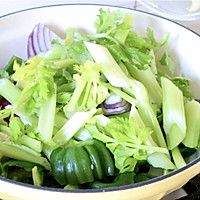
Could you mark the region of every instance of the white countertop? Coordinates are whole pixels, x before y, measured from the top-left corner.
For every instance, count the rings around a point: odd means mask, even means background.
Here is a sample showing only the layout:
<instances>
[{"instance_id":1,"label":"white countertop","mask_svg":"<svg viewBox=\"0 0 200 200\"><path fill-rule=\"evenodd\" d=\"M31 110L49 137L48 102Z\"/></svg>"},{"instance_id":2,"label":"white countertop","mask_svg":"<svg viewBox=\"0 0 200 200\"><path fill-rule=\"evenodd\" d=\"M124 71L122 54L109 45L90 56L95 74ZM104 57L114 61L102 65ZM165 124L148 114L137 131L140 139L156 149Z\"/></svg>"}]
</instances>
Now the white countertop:
<instances>
[{"instance_id":1,"label":"white countertop","mask_svg":"<svg viewBox=\"0 0 200 200\"><path fill-rule=\"evenodd\" d=\"M152 12L146 8L138 2L138 0L87 0L5 0L1 2L0 11L0 17L10 13L25 9L42 6L47 5L63 4L70 3L68 4L74 3L72 4L79 3L88 3L101 4L114 5L137 9L139 10L143 10L148 12ZM200 34L200 19L198 20L189 22L177 21L176 22L181 24L187 27L197 33ZM173 200L185 195L186 193L181 189L162 199L165 200Z\"/></svg>"}]
</instances>

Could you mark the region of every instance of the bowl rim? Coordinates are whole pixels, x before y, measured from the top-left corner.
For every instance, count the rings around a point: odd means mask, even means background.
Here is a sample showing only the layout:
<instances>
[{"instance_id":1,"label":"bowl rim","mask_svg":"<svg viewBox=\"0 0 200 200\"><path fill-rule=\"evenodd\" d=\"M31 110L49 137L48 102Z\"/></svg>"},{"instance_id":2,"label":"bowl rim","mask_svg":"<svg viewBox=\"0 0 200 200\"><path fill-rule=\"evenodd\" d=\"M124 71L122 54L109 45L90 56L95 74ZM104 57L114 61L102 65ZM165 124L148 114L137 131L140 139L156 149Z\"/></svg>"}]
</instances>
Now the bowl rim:
<instances>
[{"instance_id":1,"label":"bowl rim","mask_svg":"<svg viewBox=\"0 0 200 200\"><path fill-rule=\"evenodd\" d=\"M79 189L75 190L69 189L70 190L65 190L61 188L54 188L43 186L37 186L13 180L0 176L0 182L2 181L19 186L25 187L26 188L52 192L73 193L77 193L75 194L84 193L91 193L108 192L112 192L122 190L127 190L137 188L159 182L169 178L182 172L199 163L200 166L200 156L193 160L185 166L181 168L169 173L143 182L135 183L128 185L111 188L97 189ZM0 16L0 20L3 18L26 12L35 10L39 9L43 9L52 7L73 6L89 6L106 7L123 9L148 15L158 18L160 18L175 24L184 28L188 30L192 33L200 37L200 34L181 24L165 17L163 16L158 15L154 13L151 13L133 8L129 8L121 6L105 4L91 3L63 3L59 4L51 4L40 6L29 8L24 9L8 13Z\"/></svg>"}]
</instances>

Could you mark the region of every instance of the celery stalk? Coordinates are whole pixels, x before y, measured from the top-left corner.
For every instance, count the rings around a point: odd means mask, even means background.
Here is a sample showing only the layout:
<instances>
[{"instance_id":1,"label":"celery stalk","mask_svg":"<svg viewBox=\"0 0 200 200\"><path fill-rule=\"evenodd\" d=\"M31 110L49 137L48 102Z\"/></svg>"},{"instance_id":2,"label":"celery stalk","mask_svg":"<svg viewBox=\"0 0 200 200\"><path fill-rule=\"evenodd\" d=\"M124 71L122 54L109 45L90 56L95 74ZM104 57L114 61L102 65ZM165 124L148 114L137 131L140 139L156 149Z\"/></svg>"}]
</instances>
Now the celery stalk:
<instances>
[{"instance_id":1,"label":"celery stalk","mask_svg":"<svg viewBox=\"0 0 200 200\"><path fill-rule=\"evenodd\" d=\"M155 141L158 146L163 147L167 147L164 137L155 113L151 104L149 100L148 94L143 84L138 81L134 80L130 80L131 87L135 96L135 97L138 101L137 105L135 106L138 108L138 112L146 126L152 128L153 131L152 136L153 140Z\"/></svg>"},{"instance_id":2,"label":"celery stalk","mask_svg":"<svg viewBox=\"0 0 200 200\"><path fill-rule=\"evenodd\" d=\"M150 68L153 74L156 75L158 72L156 64L156 59L155 54L153 50L154 49L150 49L149 55L153 58L152 59L150 64Z\"/></svg>"},{"instance_id":3,"label":"celery stalk","mask_svg":"<svg viewBox=\"0 0 200 200\"><path fill-rule=\"evenodd\" d=\"M60 113L56 113L55 118L55 127L60 128L69 120L63 115L65 114Z\"/></svg>"},{"instance_id":4,"label":"celery stalk","mask_svg":"<svg viewBox=\"0 0 200 200\"><path fill-rule=\"evenodd\" d=\"M137 101L138 100L136 100L125 92L121 90L119 89L121 88L114 87L108 83L106 83L102 82L102 86L103 85L110 90L121 97L125 100L131 104L136 105Z\"/></svg>"},{"instance_id":5,"label":"celery stalk","mask_svg":"<svg viewBox=\"0 0 200 200\"><path fill-rule=\"evenodd\" d=\"M23 145L20 145L9 142L0 142L0 150L1 154L7 157L15 159L20 160L26 161L34 163L41 165L47 169L49 170L50 169L50 165L46 158L42 157L41 154L38 153L27 147Z\"/></svg>"},{"instance_id":6,"label":"celery stalk","mask_svg":"<svg viewBox=\"0 0 200 200\"><path fill-rule=\"evenodd\" d=\"M55 147L48 144L44 144L43 147L43 152L48 159L49 161L50 159L50 157L52 152L55 148Z\"/></svg>"},{"instance_id":7,"label":"celery stalk","mask_svg":"<svg viewBox=\"0 0 200 200\"><path fill-rule=\"evenodd\" d=\"M0 95L1 95L8 101L13 105L14 105L21 92L22 91L9 80L4 78L3 78L1 79L0 80ZM18 107L14 109L14 113L18 115L22 120L25 123L36 124L37 120L38 119L34 116L29 116L24 112L23 108L19 107Z\"/></svg>"},{"instance_id":8,"label":"celery stalk","mask_svg":"<svg viewBox=\"0 0 200 200\"><path fill-rule=\"evenodd\" d=\"M42 174L41 176L40 174L37 166L36 166L32 168L32 174L33 182L35 186L42 186L43 178Z\"/></svg>"},{"instance_id":9,"label":"celery stalk","mask_svg":"<svg viewBox=\"0 0 200 200\"><path fill-rule=\"evenodd\" d=\"M155 152L149 156L147 160L149 164L156 168L169 169L175 169L175 166L174 165L166 155L167 154L163 154L158 152Z\"/></svg>"},{"instance_id":10,"label":"celery stalk","mask_svg":"<svg viewBox=\"0 0 200 200\"><path fill-rule=\"evenodd\" d=\"M135 67L131 66L130 67L127 63L126 65L130 73L131 73L132 77L139 81L144 85L147 90L149 97L152 103L154 103L158 105L158 107L161 107L162 101L162 90L155 77L155 76L148 65L146 67L148 68L145 70L141 70Z\"/></svg>"},{"instance_id":11,"label":"celery stalk","mask_svg":"<svg viewBox=\"0 0 200 200\"><path fill-rule=\"evenodd\" d=\"M195 148L198 146L198 142L200 137L200 104L194 100L187 102L185 106L186 122L187 128L186 132L186 136L182 142L184 145L190 148Z\"/></svg>"},{"instance_id":12,"label":"celery stalk","mask_svg":"<svg viewBox=\"0 0 200 200\"><path fill-rule=\"evenodd\" d=\"M14 104L14 103L20 94L21 92L21 90L17 87L9 80L5 78L1 78L3 79L0 79L0 94L8 101L12 104Z\"/></svg>"},{"instance_id":13,"label":"celery stalk","mask_svg":"<svg viewBox=\"0 0 200 200\"><path fill-rule=\"evenodd\" d=\"M178 169L179 169L186 165L186 163L182 156L178 147L176 147L170 152L172 152L172 156L175 164Z\"/></svg>"},{"instance_id":14,"label":"celery stalk","mask_svg":"<svg viewBox=\"0 0 200 200\"><path fill-rule=\"evenodd\" d=\"M163 77L161 78L161 82L163 93L163 124L166 135L168 147L171 151L173 149L180 144L186 135L186 125L185 114L183 96L182 92L180 91L178 87L173 84L169 79Z\"/></svg>"},{"instance_id":15,"label":"celery stalk","mask_svg":"<svg viewBox=\"0 0 200 200\"><path fill-rule=\"evenodd\" d=\"M54 136L53 139L54 142L59 144L61 145L67 143L77 132L87 121L93 115L97 112L97 108L96 110L95 108L87 112L76 112L66 123Z\"/></svg>"},{"instance_id":16,"label":"celery stalk","mask_svg":"<svg viewBox=\"0 0 200 200\"><path fill-rule=\"evenodd\" d=\"M74 135L74 139L75 138L82 141L91 140L93 139L88 130L84 128L82 128Z\"/></svg>"},{"instance_id":17,"label":"celery stalk","mask_svg":"<svg viewBox=\"0 0 200 200\"><path fill-rule=\"evenodd\" d=\"M41 107L40 109L39 116L38 126L37 128L41 135L43 140L46 142L50 142L51 139L53 134L54 123L56 111L56 91L51 98L45 101L44 102Z\"/></svg>"},{"instance_id":18,"label":"celery stalk","mask_svg":"<svg viewBox=\"0 0 200 200\"><path fill-rule=\"evenodd\" d=\"M64 110L66 110L68 112L73 112L76 107L78 101L85 87L87 82L85 81L80 85L79 85L78 89L75 90L72 97L70 101L64 108Z\"/></svg>"},{"instance_id":19,"label":"celery stalk","mask_svg":"<svg viewBox=\"0 0 200 200\"><path fill-rule=\"evenodd\" d=\"M130 30L131 29L126 29L128 30L117 30L114 36L116 40L117 39L120 43L124 43ZM127 13L125 13L125 15L123 19L123 23L124 23L130 26L131 28L132 26L133 20L133 16L131 14Z\"/></svg>"},{"instance_id":20,"label":"celery stalk","mask_svg":"<svg viewBox=\"0 0 200 200\"><path fill-rule=\"evenodd\" d=\"M84 42L89 52L97 64L98 63L102 63L102 69L103 73L105 76L113 86L118 87L127 87L129 86L128 81L129 83L128 78L124 73L120 67L116 62L106 47L97 44L86 42Z\"/></svg>"},{"instance_id":21,"label":"celery stalk","mask_svg":"<svg viewBox=\"0 0 200 200\"><path fill-rule=\"evenodd\" d=\"M20 142L21 144L26 146L32 149L37 152L41 152L42 150L42 143L40 141L30 137L26 135L24 135L20 138Z\"/></svg>"},{"instance_id":22,"label":"celery stalk","mask_svg":"<svg viewBox=\"0 0 200 200\"><path fill-rule=\"evenodd\" d=\"M148 156L147 160L149 164L156 168L169 169L175 169L175 167L174 165L167 154L159 152L148 151L149 156ZM132 105L130 115L130 117L133 117L136 121L140 127L145 127L145 125L138 112L136 108ZM145 141L145 145L153 146L154 147L158 147L151 136L150 134L149 136L147 136Z\"/></svg>"}]
</instances>

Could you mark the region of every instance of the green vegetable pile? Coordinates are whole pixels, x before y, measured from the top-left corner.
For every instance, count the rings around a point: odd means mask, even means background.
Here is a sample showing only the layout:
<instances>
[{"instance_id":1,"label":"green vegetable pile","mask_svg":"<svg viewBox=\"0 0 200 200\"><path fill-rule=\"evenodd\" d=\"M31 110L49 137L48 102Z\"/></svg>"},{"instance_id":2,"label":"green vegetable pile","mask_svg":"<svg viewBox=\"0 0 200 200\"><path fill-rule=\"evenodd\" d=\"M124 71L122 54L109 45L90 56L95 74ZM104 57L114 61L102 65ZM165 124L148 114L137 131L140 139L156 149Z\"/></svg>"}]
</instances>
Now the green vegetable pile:
<instances>
[{"instance_id":1,"label":"green vegetable pile","mask_svg":"<svg viewBox=\"0 0 200 200\"><path fill-rule=\"evenodd\" d=\"M25 61L17 57L13 57L6 67L1 71L0 90L2 102L6 100L9 104L1 109L0 114L0 175L7 178L39 186L56 187L67 189L85 189L106 188L127 185L151 179L161 175L169 173L186 165L188 156L200 149L200 104L195 100L189 85L189 80L181 76L175 76L175 65L168 52L169 33L166 33L160 41L156 41L153 31L148 27L145 37L137 35L132 28L133 16L123 11L113 11L100 9L94 25L97 33L80 34L73 28L68 28L66 36L62 44L56 40L52 41L55 46L46 52L42 52L35 56ZM105 113L106 108L109 112Z\"/></svg>"}]
</instances>

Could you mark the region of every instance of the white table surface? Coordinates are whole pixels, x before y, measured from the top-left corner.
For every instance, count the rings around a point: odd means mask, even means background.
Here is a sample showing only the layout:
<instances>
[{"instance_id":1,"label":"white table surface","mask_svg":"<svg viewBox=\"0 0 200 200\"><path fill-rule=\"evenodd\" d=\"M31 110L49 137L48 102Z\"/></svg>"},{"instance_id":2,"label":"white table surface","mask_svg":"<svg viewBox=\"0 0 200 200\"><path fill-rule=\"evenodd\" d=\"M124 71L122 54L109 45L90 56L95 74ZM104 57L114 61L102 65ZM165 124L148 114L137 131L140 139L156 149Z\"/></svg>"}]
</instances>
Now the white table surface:
<instances>
[{"instance_id":1,"label":"white table surface","mask_svg":"<svg viewBox=\"0 0 200 200\"><path fill-rule=\"evenodd\" d=\"M150 10L146 8L137 0L3 0L5 1L1 1L0 10L0 17L10 13L25 9L36 7L40 6L49 5L72 3L92 3L101 4L114 5L137 9L139 10L143 10L148 12L152 12ZM197 33L200 34L200 18L199 20L187 22L183 21L175 21L187 27ZM176 191L169 195L163 198L162 200L174 200L181 197L186 195L185 191L181 189L177 191Z\"/></svg>"}]
</instances>

